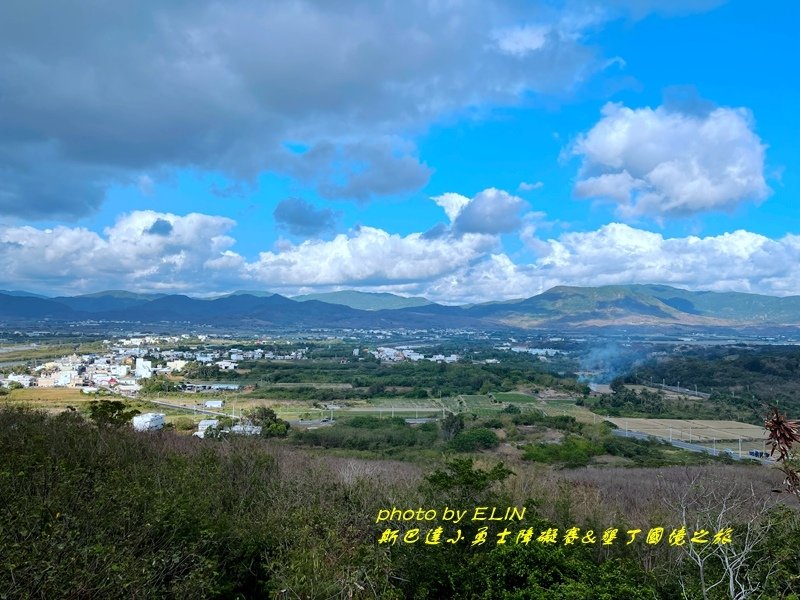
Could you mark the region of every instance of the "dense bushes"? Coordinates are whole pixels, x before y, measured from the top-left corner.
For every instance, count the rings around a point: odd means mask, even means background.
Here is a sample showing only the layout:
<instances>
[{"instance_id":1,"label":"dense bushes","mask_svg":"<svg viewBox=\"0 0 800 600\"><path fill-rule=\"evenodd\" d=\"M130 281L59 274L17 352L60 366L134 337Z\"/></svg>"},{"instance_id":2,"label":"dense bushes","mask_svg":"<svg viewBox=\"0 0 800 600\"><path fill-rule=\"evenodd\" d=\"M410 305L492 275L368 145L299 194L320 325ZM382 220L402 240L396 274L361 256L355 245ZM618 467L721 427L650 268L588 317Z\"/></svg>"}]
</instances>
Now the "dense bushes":
<instances>
[{"instance_id":1,"label":"dense bushes","mask_svg":"<svg viewBox=\"0 0 800 600\"><path fill-rule=\"evenodd\" d=\"M420 523L374 523L378 509L424 507L526 506L525 520L513 523L513 529L585 526L569 516L557 523L536 511L549 502L514 499L505 483L525 479L500 464L477 468L471 459L448 460L420 482L416 469L403 463L314 457L300 449L257 438L236 438L215 442L167 433L138 434L125 427L94 426L72 411L54 417L29 411L0 409L0 598L386 598L390 599L501 598L618 598L666 600L679 597L678 576L694 591L700 580L689 564L675 562L676 554L655 556L643 545L596 547L509 543L499 546L493 529L485 546L469 543L484 522L467 519L459 526L467 540L459 544L377 544L383 528L410 529ZM761 584L764 598L791 598L800 574L796 554L799 532L797 512L786 508L772 516L769 540L752 552L747 577ZM394 430L436 437L436 427L411 428L393 421L364 418L346 427L351 433L391 435ZM562 479L564 502L592 487L585 482L571 486ZM725 598L726 591L719 585L708 598ZM577 439L567 447L581 448Z\"/></svg>"},{"instance_id":2,"label":"dense bushes","mask_svg":"<svg viewBox=\"0 0 800 600\"><path fill-rule=\"evenodd\" d=\"M573 468L588 465L593 456L601 455L604 451L602 446L582 437L574 435L568 435L559 443L542 443L526 446L523 456L528 460L546 463L558 463L564 466Z\"/></svg>"},{"instance_id":3,"label":"dense bushes","mask_svg":"<svg viewBox=\"0 0 800 600\"><path fill-rule=\"evenodd\" d=\"M556 416L546 416L536 411L532 411L525 413L515 415L512 419L513 423L517 425L540 425L562 431L574 433L580 433L585 426L581 423L577 422L574 417L562 415Z\"/></svg>"},{"instance_id":4,"label":"dense bushes","mask_svg":"<svg viewBox=\"0 0 800 600\"><path fill-rule=\"evenodd\" d=\"M478 450L496 448L499 444L499 439L496 433L490 429L485 427L475 427L460 432L454 437L450 443L451 448L459 452L472 452Z\"/></svg>"},{"instance_id":5,"label":"dense bushes","mask_svg":"<svg viewBox=\"0 0 800 600\"><path fill-rule=\"evenodd\" d=\"M138 434L130 430L91 426L75 412L52 417L31 412L0 410L0 598L160 598L268 598L285 588L298 589L300 594L337 595L346 585L359 586L370 580L379 596L392 587L382 567L386 553L373 542L372 520L377 509L390 502L382 493L398 487L390 480L345 484L331 468L296 456L276 458L275 449L263 440L238 438L216 444L168 433ZM336 565L320 572L316 564ZM357 573L350 573L350 565L360 565Z\"/></svg>"}]
</instances>

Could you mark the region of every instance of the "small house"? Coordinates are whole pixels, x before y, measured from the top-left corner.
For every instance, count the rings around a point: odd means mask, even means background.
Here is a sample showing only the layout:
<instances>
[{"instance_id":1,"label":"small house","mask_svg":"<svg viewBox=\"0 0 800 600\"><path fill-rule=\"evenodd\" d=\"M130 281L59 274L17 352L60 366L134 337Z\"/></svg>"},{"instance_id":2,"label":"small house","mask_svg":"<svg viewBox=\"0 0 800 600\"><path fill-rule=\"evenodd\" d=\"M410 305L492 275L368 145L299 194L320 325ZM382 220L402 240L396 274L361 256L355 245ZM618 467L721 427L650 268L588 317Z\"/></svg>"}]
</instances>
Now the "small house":
<instances>
[{"instance_id":1,"label":"small house","mask_svg":"<svg viewBox=\"0 0 800 600\"><path fill-rule=\"evenodd\" d=\"M160 413L146 413L144 414L134 416L132 422L134 430L139 431L153 431L163 429L165 415Z\"/></svg>"}]
</instances>

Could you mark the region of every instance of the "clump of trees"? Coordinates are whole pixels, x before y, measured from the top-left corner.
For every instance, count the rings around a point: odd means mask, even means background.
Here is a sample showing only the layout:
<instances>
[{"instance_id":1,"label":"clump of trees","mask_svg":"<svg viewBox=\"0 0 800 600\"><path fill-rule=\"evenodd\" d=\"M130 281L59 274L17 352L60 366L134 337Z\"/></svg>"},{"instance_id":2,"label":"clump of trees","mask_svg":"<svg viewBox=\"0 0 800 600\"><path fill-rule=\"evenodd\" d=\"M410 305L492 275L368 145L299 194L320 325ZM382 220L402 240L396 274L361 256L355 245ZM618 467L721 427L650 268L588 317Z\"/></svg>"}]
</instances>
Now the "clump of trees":
<instances>
[{"instance_id":1,"label":"clump of trees","mask_svg":"<svg viewBox=\"0 0 800 600\"><path fill-rule=\"evenodd\" d=\"M107 400L102 400L89 402L88 409L88 413L90 420L100 427L107 427L118 428L130 424L134 416L140 414L139 410L131 408L125 402L116 400Z\"/></svg>"},{"instance_id":2,"label":"clump of trees","mask_svg":"<svg viewBox=\"0 0 800 600\"><path fill-rule=\"evenodd\" d=\"M499 444L499 439L497 435L493 430L486 427L472 427L455 435L450 443L450 447L457 452L473 452L477 450L496 448Z\"/></svg>"},{"instance_id":3,"label":"clump of trees","mask_svg":"<svg viewBox=\"0 0 800 600\"><path fill-rule=\"evenodd\" d=\"M244 415L244 419L256 426L261 427L261 436L266 438L275 437L287 437L290 427L289 421L278 418L274 410L264 406L259 406L247 411Z\"/></svg>"},{"instance_id":4,"label":"clump of trees","mask_svg":"<svg viewBox=\"0 0 800 600\"><path fill-rule=\"evenodd\" d=\"M156 374L149 378L145 378L140 381L141 391L145 393L150 393L171 392L177 390L177 385L172 381L160 374Z\"/></svg>"},{"instance_id":5,"label":"clump of trees","mask_svg":"<svg viewBox=\"0 0 800 600\"><path fill-rule=\"evenodd\" d=\"M612 415L633 415L664 416L668 411L663 392L644 389L637 392L625 386L623 379L617 378L611 384L612 394L603 394L594 406L598 409Z\"/></svg>"}]
</instances>

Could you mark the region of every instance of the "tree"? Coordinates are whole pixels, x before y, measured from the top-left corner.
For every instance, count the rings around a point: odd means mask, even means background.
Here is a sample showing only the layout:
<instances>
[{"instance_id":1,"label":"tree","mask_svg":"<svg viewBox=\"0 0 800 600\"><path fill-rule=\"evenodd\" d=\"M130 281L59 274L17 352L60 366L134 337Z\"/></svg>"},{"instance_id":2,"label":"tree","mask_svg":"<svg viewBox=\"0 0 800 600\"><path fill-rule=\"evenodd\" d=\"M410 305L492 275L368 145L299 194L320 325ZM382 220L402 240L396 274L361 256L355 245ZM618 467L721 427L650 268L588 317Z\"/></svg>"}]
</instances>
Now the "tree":
<instances>
[{"instance_id":1,"label":"tree","mask_svg":"<svg viewBox=\"0 0 800 600\"><path fill-rule=\"evenodd\" d=\"M288 433L290 426L288 422L282 419L278 418L274 410L265 406L258 406L245 413L244 417L254 425L261 427L261 437L285 437Z\"/></svg>"},{"instance_id":2,"label":"tree","mask_svg":"<svg viewBox=\"0 0 800 600\"><path fill-rule=\"evenodd\" d=\"M141 380L141 391L147 393L170 392L176 390L176 385L165 377L161 375L153 375L155 376Z\"/></svg>"},{"instance_id":3,"label":"tree","mask_svg":"<svg viewBox=\"0 0 800 600\"><path fill-rule=\"evenodd\" d=\"M714 543L709 537L709 544L686 543L682 548L681 562L694 567L688 571L681 569L679 581L684 598L700 598L704 600L719 597L719 591L724 590L723 597L738 600L759 597L764 587L778 568L765 548L773 523L771 512L773 501L758 498L752 488L746 490L738 489L734 486L725 489L696 477L678 494L678 500L675 507L681 516L681 523L687 532L707 531L711 535L731 527L731 540L727 543Z\"/></svg>"},{"instance_id":4,"label":"tree","mask_svg":"<svg viewBox=\"0 0 800 600\"><path fill-rule=\"evenodd\" d=\"M140 411L133 409L129 409L125 402L114 400L100 400L90 402L88 407L89 417L96 425L117 428L121 427L129 423L134 416L140 414Z\"/></svg>"},{"instance_id":5,"label":"tree","mask_svg":"<svg viewBox=\"0 0 800 600\"><path fill-rule=\"evenodd\" d=\"M499 438L495 432L485 427L475 427L459 433L452 439L450 446L455 450L459 452L471 452L480 449L489 449L499 446Z\"/></svg>"},{"instance_id":6,"label":"tree","mask_svg":"<svg viewBox=\"0 0 800 600\"><path fill-rule=\"evenodd\" d=\"M444 439L448 441L454 438L464 427L464 423L463 416L459 414L449 413L441 423L441 428Z\"/></svg>"},{"instance_id":7,"label":"tree","mask_svg":"<svg viewBox=\"0 0 800 600\"><path fill-rule=\"evenodd\" d=\"M423 486L427 491L445 495L452 499L458 500L463 506L468 506L472 503L479 502L491 496L491 489L495 483L501 483L514 473L501 462L497 464L488 471L474 467L473 458L456 458L447 462L444 470L437 470L426 477L426 484Z\"/></svg>"}]
</instances>

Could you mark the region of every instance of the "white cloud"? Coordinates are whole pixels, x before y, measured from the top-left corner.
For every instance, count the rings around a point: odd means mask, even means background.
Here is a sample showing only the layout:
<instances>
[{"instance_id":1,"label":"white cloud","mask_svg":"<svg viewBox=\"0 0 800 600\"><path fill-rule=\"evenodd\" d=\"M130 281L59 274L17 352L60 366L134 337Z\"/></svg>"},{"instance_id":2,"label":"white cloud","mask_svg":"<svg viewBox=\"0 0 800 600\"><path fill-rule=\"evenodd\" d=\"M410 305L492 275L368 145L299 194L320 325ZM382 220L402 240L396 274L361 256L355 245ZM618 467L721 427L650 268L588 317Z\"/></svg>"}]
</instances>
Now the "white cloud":
<instances>
[{"instance_id":1,"label":"white cloud","mask_svg":"<svg viewBox=\"0 0 800 600\"><path fill-rule=\"evenodd\" d=\"M592 286L633 283L657 283L698 290L736 291L784 295L800 295L800 235L789 234L777 239L742 230L711 236L668 237L621 223L611 223L591 232L570 232L548 239L536 237L536 221L543 216L534 212L525 221L524 240L536 257L524 263L502 252L498 236L484 233L444 234L430 238L419 232L403 236L372 227L362 227L328 241L309 240L296 245L286 241L250 260L233 250L235 241L230 235L235 223L227 218L193 213L183 216L146 210L122 215L114 225L99 233L82 228L0 227L0 287L56 294L88 292L111 288L203 294L214 291L258 287L284 293L341 287L354 287L423 295L443 303L477 302L530 296L556 285Z\"/></svg>"},{"instance_id":2,"label":"white cloud","mask_svg":"<svg viewBox=\"0 0 800 600\"><path fill-rule=\"evenodd\" d=\"M447 303L465 303L528 297L557 285L592 286L644 283L663 284L692 290L735 291L779 295L800 295L800 235L789 234L777 239L742 230L715 236L666 238L661 234L638 229L619 223L611 223L594 231L563 234L557 238L545 240L535 239L531 245L537 255L536 260L526 264L515 262L505 254L488 254L483 258L435 280L404 288L402 293L423 295L431 299Z\"/></svg>"},{"instance_id":3,"label":"white cloud","mask_svg":"<svg viewBox=\"0 0 800 600\"><path fill-rule=\"evenodd\" d=\"M541 189L544 185L543 181L537 181L532 183L528 182L521 182L517 188L521 191L531 191Z\"/></svg>"},{"instance_id":4,"label":"white cloud","mask_svg":"<svg viewBox=\"0 0 800 600\"><path fill-rule=\"evenodd\" d=\"M451 223L450 231L455 234L472 233L478 233L494 235L513 232L521 226L522 222L520 213L529 206L525 201L502 190L495 188L487 188L470 199L460 194L451 192L431 198L438 205L444 209ZM446 232L446 228L441 226L436 232L439 236Z\"/></svg>"},{"instance_id":5,"label":"white cloud","mask_svg":"<svg viewBox=\"0 0 800 600\"><path fill-rule=\"evenodd\" d=\"M745 108L717 108L701 114L692 114L671 110L664 107L633 109L609 102L602 110L602 119L587 133L578 138L571 150L572 154L584 158L574 192L581 198L599 198L614 201L618 206L618 214L623 217L649 216L653 217L682 216L717 210L730 210L746 201L761 201L771 193L763 175L765 146L753 129L752 117Z\"/></svg>"},{"instance_id":6,"label":"white cloud","mask_svg":"<svg viewBox=\"0 0 800 600\"><path fill-rule=\"evenodd\" d=\"M528 297L543 291L539 286L540 278L534 265L520 265L513 262L507 255L501 253L490 255L477 263L465 267L436 280L419 286L409 293L422 296L447 304L460 304Z\"/></svg>"},{"instance_id":7,"label":"white cloud","mask_svg":"<svg viewBox=\"0 0 800 600\"><path fill-rule=\"evenodd\" d=\"M535 264L542 275L565 284L587 286L629 283L659 283L694 289L785 294L789 293L800 294L800 236L788 234L778 240L743 230L716 236L671 238L618 223L611 223L595 231L579 233L565 233L558 238L545 241L536 249L541 254Z\"/></svg>"},{"instance_id":8,"label":"white cloud","mask_svg":"<svg viewBox=\"0 0 800 600\"><path fill-rule=\"evenodd\" d=\"M519 214L529 206L525 201L502 190L494 188L488 188L479 193L462 207L453 223L452 227L455 232L464 232L494 234L509 233L518 229L523 224Z\"/></svg>"},{"instance_id":9,"label":"white cloud","mask_svg":"<svg viewBox=\"0 0 800 600\"><path fill-rule=\"evenodd\" d=\"M420 232L403 237L373 227L361 227L350 235L340 234L330 241L311 240L274 252L262 252L257 261L246 266L246 276L273 286L320 286L344 284L357 284L374 285L392 282L399 283L432 279L444 275L477 259L496 246L497 240L494 236L478 234L466 234L458 238L447 237L425 238Z\"/></svg>"},{"instance_id":10,"label":"white cloud","mask_svg":"<svg viewBox=\"0 0 800 600\"><path fill-rule=\"evenodd\" d=\"M450 192L434 197L430 198L438 205L444 209L450 221L453 222L456 218L461 210L470 202L470 199L460 194Z\"/></svg>"},{"instance_id":11,"label":"white cloud","mask_svg":"<svg viewBox=\"0 0 800 600\"><path fill-rule=\"evenodd\" d=\"M102 235L83 228L58 227L51 229L39 229L29 226L0 228L0 267L4 279L24 288L48 291L55 288L65 292L114 288L145 289L164 288L177 289L197 289L204 280L205 262L217 258L235 242L225 234L236 224L231 219L194 213L183 216L149 211L137 211L119 217L114 225L105 229Z\"/></svg>"},{"instance_id":12,"label":"white cloud","mask_svg":"<svg viewBox=\"0 0 800 600\"><path fill-rule=\"evenodd\" d=\"M547 43L547 36L550 31L549 27L538 25L527 25L529 26L516 27L496 32L494 36L497 46L502 52L515 56L521 57L531 52L541 49Z\"/></svg>"}]
</instances>

